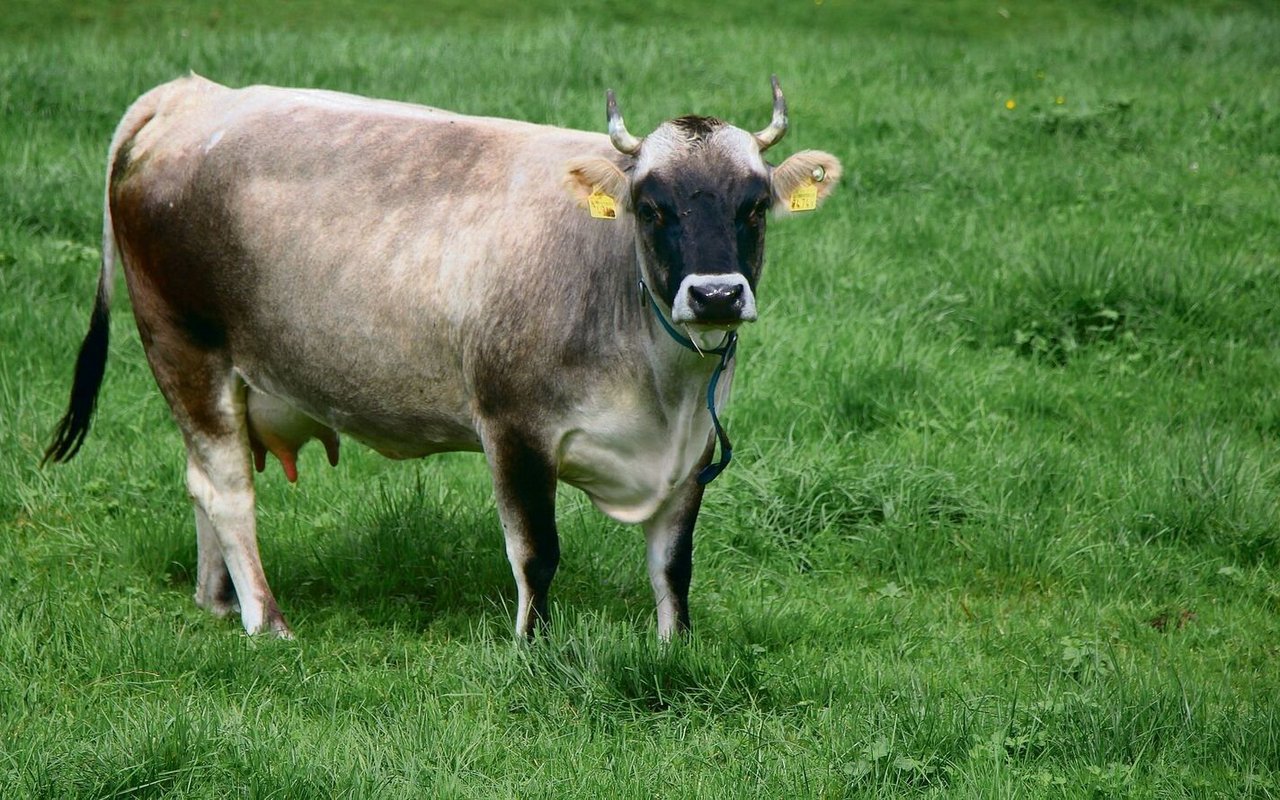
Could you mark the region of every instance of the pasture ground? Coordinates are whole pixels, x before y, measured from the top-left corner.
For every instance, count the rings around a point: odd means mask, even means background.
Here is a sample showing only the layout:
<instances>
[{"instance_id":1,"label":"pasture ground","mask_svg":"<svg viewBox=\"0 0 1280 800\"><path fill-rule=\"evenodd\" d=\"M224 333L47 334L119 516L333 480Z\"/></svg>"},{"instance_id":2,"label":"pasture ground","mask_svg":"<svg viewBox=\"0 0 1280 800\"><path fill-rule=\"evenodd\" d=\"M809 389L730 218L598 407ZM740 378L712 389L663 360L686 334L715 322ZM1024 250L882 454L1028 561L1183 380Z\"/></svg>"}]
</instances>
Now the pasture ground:
<instances>
[{"instance_id":1,"label":"pasture ground","mask_svg":"<svg viewBox=\"0 0 1280 800\"><path fill-rule=\"evenodd\" d=\"M460 2L413 4L18 2L0 16L0 796L8 797L1278 797L1280 785L1280 9L1272 2L721 2L702 10L671 0L639 4ZM295 488L274 467L257 484L266 570L298 640L251 639L193 606L194 541L179 438L148 372L120 285L108 371L95 430L69 467L36 468L63 403L96 282L104 149L121 112L142 90L191 69L225 83L304 84L598 130L605 87L617 88L633 132L690 110L761 128L768 119L768 73L780 73L794 124L777 157L811 146L842 156L848 177L824 211L772 225L760 323L746 330L728 424L738 449L735 464L710 490L697 537L692 642L658 648L639 531L605 522L575 491L559 495L564 551L551 638L530 649L510 641L511 582L482 460L468 455L394 464L352 445L336 471L311 447Z\"/></svg>"}]
</instances>

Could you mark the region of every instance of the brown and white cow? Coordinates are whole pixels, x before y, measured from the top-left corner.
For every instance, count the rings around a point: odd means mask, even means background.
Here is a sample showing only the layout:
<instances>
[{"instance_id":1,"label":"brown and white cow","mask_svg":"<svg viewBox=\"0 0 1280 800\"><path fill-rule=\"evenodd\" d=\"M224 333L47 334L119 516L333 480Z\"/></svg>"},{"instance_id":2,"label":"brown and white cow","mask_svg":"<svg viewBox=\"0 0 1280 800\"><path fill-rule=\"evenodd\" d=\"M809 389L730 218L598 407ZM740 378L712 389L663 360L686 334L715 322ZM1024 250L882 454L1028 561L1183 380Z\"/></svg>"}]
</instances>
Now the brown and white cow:
<instances>
[{"instance_id":1,"label":"brown and white cow","mask_svg":"<svg viewBox=\"0 0 1280 800\"><path fill-rule=\"evenodd\" d=\"M644 527L661 638L687 629L693 529L706 482L728 458L711 467L720 426L714 415L732 380L734 329L757 316L755 294L763 265L766 211L814 208L841 175L838 159L819 151L799 152L775 167L761 157L787 130L786 105L775 77L773 122L756 135L708 117L681 117L640 138L631 136L608 93L609 136L328 92L258 86L235 90L193 75L152 89L129 109L113 137L108 158L103 262L91 324L77 361L69 408L45 457L59 462L73 456L85 438L104 370L114 263L121 258L147 360L185 438L198 544L197 604L219 615L239 609L245 630L290 635L258 560L252 467L273 452L294 480L296 450L312 437L322 440L335 463L338 431L396 459L464 449L486 454L517 589L516 634L530 637L548 618L547 594L560 558L553 502L557 479L582 489L605 514Z\"/></svg>"}]
</instances>

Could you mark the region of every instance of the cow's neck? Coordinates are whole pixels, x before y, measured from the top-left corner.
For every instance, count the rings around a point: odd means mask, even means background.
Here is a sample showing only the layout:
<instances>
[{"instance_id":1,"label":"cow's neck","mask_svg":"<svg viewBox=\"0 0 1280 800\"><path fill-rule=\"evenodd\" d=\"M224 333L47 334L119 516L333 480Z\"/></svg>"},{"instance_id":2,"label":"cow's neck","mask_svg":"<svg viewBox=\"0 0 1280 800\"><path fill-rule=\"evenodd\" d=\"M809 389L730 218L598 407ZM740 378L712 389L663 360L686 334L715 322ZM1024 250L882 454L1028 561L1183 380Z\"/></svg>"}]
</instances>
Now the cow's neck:
<instances>
[{"instance_id":1,"label":"cow's neck","mask_svg":"<svg viewBox=\"0 0 1280 800\"><path fill-rule=\"evenodd\" d=\"M732 445L718 415L727 397L736 352L737 332L724 333L719 345L708 346L693 335L685 336L669 320L669 311L665 311L651 294L642 277L640 283L641 301L651 309L659 327L680 348L689 352L677 355L677 361L688 363L688 353L693 353L701 360L714 364L708 377L703 363L690 368L675 365L674 374L681 376L676 379L686 392L692 384L700 386L705 382L705 405L709 413L720 450L720 458L711 462L698 474L698 482L705 485L715 479L728 465L732 457ZM670 348L658 347L659 352L669 352Z\"/></svg>"}]
</instances>

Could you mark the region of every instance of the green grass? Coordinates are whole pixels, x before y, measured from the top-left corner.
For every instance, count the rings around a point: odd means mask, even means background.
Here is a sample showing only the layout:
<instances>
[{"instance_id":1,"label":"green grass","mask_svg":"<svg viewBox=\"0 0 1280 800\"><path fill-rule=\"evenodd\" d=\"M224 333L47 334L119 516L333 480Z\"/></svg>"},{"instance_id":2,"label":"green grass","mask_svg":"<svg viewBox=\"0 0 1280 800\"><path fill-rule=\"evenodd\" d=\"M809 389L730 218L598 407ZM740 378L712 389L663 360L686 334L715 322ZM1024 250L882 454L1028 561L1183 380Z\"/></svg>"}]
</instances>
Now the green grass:
<instances>
[{"instance_id":1,"label":"green grass","mask_svg":"<svg viewBox=\"0 0 1280 800\"><path fill-rule=\"evenodd\" d=\"M0 797L1280 797L1280 117L1280 14L1271 2L770 3L520 4L117 3L20 2L0 16L0 752ZM607 522L573 491L559 495L565 558L555 586L553 635L530 649L510 641L512 584L482 459L457 455L398 465L351 446L336 471L308 448L296 488L274 469L258 482L263 559L297 641L254 640L193 606L194 538L179 437L148 373L121 286L102 406L85 451L68 467L36 467L62 405L95 285L104 150L119 114L144 89L191 69L222 82L312 85L590 129L602 126L604 88L617 88L633 132L690 110L760 128L768 119L768 74L781 75L794 126L779 155L814 146L840 155L848 177L823 211L772 226L760 322L745 332L729 423L738 458L708 494L698 529L691 642L658 647L639 531Z\"/></svg>"}]
</instances>

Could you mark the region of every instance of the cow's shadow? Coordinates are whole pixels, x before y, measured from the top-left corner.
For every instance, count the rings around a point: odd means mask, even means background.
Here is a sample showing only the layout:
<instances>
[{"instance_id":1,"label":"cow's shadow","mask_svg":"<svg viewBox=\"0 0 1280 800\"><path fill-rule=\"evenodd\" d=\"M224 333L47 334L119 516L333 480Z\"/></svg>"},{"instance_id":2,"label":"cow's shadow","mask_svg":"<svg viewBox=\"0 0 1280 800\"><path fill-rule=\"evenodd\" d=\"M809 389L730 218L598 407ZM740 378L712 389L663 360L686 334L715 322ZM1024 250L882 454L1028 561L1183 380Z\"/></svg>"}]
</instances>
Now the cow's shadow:
<instances>
[{"instance_id":1,"label":"cow's shadow","mask_svg":"<svg viewBox=\"0 0 1280 800\"><path fill-rule=\"evenodd\" d=\"M462 502L441 503L426 496L419 490L396 487L379 492L370 502L343 515L304 520L281 508L272 514L279 526L260 525L260 543L265 571L287 620L297 629L353 624L460 636L482 624L508 632L514 612L515 587L496 510L489 498L475 497ZM644 572L643 536L632 537L597 514L581 515L580 503L561 503L562 565L552 588L553 606L592 610L608 619L623 620L652 612L652 598ZM189 541L170 559L169 583L190 592L194 589L194 541ZM601 526L614 536L634 540L633 552L620 552L616 542L584 542L584 533L593 539ZM282 532L271 527L292 526L293 532Z\"/></svg>"},{"instance_id":2,"label":"cow's shadow","mask_svg":"<svg viewBox=\"0 0 1280 800\"><path fill-rule=\"evenodd\" d=\"M270 579L287 617L356 616L365 625L425 629L456 616L471 616L495 608L511 589L512 581L498 524L481 510L470 513L448 512L422 507L410 509L380 511L371 517L360 515L339 522L304 550L276 560L277 569Z\"/></svg>"}]
</instances>

